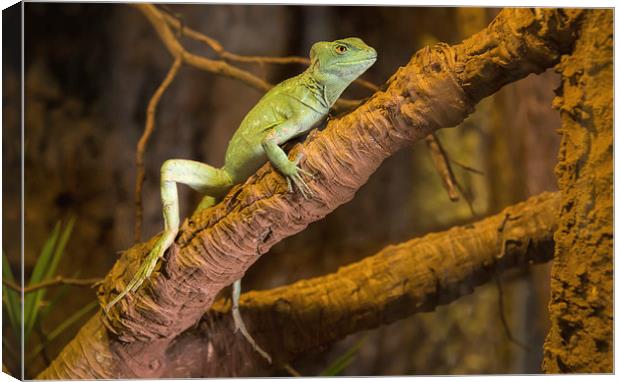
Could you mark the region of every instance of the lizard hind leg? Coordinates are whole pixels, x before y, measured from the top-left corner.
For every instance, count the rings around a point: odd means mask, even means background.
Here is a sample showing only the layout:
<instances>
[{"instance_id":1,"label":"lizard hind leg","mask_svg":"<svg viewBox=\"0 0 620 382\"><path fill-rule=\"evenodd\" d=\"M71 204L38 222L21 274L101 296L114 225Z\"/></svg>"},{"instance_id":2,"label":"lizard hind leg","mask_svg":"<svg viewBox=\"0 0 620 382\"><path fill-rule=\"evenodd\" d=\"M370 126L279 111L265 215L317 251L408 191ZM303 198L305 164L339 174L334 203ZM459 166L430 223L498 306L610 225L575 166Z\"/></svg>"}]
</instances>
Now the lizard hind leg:
<instances>
[{"instance_id":1,"label":"lizard hind leg","mask_svg":"<svg viewBox=\"0 0 620 382\"><path fill-rule=\"evenodd\" d=\"M214 205L217 201L218 200L214 197L209 195L207 195L202 198L200 202L194 211L194 214L197 213L202 210L210 207Z\"/></svg>"},{"instance_id":2,"label":"lizard hind leg","mask_svg":"<svg viewBox=\"0 0 620 382\"><path fill-rule=\"evenodd\" d=\"M254 339L249 333L241 316L239 308L239 301L241 290L241 278L233 283L232 304L232 310L233 318L235 326L235 332L239 330L245 338L251 345L255 351L261 355L264 358L271 364L272 361L270 355L266 352L258 345Z\"/></svg>"},{"instance_id":3,"label":"lizard hind leg","mask_svg":"<svg viewBox=\"0 0 620 382\"><path fill-rule=\"evenodd\" d=\"M165 252L172 244L178 232L180 222L177 183L184 184L200 192L218 194L232 186L232 180L224 170L214 168L206 164L189 160L174 159L165 161L161 168L161 197L163 209L164 225L164 231L140 266L132 279L123 290L104 307L106 312L115 304L130 292L135 292L151 274L155 268L159 259L163 257Z\"/></svg>"}]
</instances>

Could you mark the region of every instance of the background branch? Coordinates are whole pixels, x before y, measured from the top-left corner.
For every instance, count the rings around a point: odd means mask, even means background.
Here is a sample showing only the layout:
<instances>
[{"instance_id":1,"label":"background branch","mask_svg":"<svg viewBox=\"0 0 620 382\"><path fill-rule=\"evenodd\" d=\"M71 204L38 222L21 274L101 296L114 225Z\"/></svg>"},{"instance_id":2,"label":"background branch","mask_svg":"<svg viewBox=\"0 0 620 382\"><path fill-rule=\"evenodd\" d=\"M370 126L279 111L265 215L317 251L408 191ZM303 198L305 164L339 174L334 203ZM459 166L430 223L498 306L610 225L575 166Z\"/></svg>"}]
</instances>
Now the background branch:
<instances>
[{"instance_id":1,"label":"background branch","mask_svg":"<svg viewBox=\"0 0 620 382\"><path fill-rule=\"evenodd\" d=\"M147 107L145 128L136 148L136 167L135 204L136 211L135 220L134 238L135 242L141 241L142 221L143 210L142 207L142 189L145 177L144 162L144 154L146 146L154 128L155 122L155 115L158 104L163 94L173 81L181 66L182 60L179 55L174 61L166 76L151 98Z\"/></svg>"},{"instance_id":2,"label":"background branch","mask_svg":"<svg viewBox=\"0 0 620 382\"><path fill-rule=\"evenodd\" d=\"M402 319L416 313L432 311L474 291L474 287L492 280L503 271L516 267L549 261L553 255L553 235L557 227L561 199L559 193L544 193L505 209L500 213L472 224L428 235L384 248L380 252L361 261L341 268L338 272L265 291L250 291L241 296L241 310L249 329L274 357L274 367L291 362L301 355L319 351L329 344L355 332L370 329ZM217 301L195 326L178 336L159 361L161 377L189 378L259 376L270 367L234 331L229 301L223 299ZM99 318L95 316L82 330L81 335L92 336L104 329ZM512 218L506 225L506 215Z\"/></svg>"},{"instance_id":3,"label":"background branch","mask_svg":"<svg viewBox=\"0 0 620 382\"><path fill-rule=\"evenodd\" d=\"M434 165L442 181L442 184L448 195L451 201L459 201L458 187L458 183L451 168L449 161L449 158L436 135L432 133L425 138L425 142L429 150Z\"/></svg>"},{"instance_id":4,"label":"background branch","mask_svg":"<svg viewBox=\"0 0 620 382\"><path fill-rule=\"evenodd\" d=\"M236 79L245 83L256 89L264 92L270 89L272 85L248 72L230 65L224 61L214 60L188 52L180 43L174 35L165 20L165 15L158 10L154 5L143 3L132 4L143 13L155 29L164 44L173 57L180 57L184 63L202 70Z\"/></svg>"},{"instance_id":5,"label":"background branch","mask_svg":"<svg viewBox=\"0 0 620 382\"><path fill-rule=\"evenodd\" d=\"M102 279L98 278L81 279L71 278L67 278L60 276L56 276L56 277L42 282L30 285L23 288L20 286L10 281L3 278L2 281L3 284L11 289L16 291L20 293L23 291L24 294L30 293L40 289L62 285L85 286L93 286L98 283L102 281Z\"/></svg>"},{"instance_id":6,"label":"background branch","mask_svg":"<svg viewBox=\"0 0 620 382\"><path fill-rule=\"evenodd\" d=\"M378 253L359 262L343 267L334 273L265 291L252 291L242 295L240 307L249 329L272 356L276 365L293 361L299 356L316 351L352 333L370 329L402 319L416 313L432 311L474 291L474 287L493 280L503 271L528 264L548 262L553 256L553 236L557 226L561 199L559 193L543 193L506 209L499 213L470 225L456 227L385 248ZM266 366L263 360L233 332L234 328L229 312L230 304L228 300L218 300L202 319L200 324L182 335L169 351L169 377L222 377L258 375ZM197 359L208 359L208 363L187 361L188 353ZM506 216L511 216L510 223L500 230ZM182 371L179 366L190 364L190 368Z\"/></svg>"}]
</instances>

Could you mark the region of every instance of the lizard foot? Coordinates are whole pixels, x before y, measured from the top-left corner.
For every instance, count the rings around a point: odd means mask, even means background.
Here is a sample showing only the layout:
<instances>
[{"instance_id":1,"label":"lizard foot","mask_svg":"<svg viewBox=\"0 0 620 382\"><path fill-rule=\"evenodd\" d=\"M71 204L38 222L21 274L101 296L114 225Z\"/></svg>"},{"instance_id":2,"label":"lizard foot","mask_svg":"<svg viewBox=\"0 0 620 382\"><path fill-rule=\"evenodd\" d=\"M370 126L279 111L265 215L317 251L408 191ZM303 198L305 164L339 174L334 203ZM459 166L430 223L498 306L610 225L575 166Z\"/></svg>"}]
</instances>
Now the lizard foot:
<instances>
[{"instance_id":1,"label":"lizard foot","mask_svg":"<svg viewBox=\"0 0 620 382\"><path fill-rule=\"evenodd\" d=\"M302 176L303 174L311 179L314 179L315 175L299 167L298 164L304 157L304 153L299 153L294 161L291 162L293 169L290 173L286 175L286 178L289 192L293 194L293 190L292 183L298 188L302 195L306 199L310 199L310 196L314 195L313 191L310 188L304 180Z\"/></svg>"},{"instance_id":2,"label":"lizard foot","mask_svg":"<svg viewBox=\"0 0 620 382\"><path fill-rule=\"evenodd\" d=\"M176 233L172 231L168 232L165 232L158 240L142 263L134 276L126 287L105 306L104 310L107 314L113 306L130 292L135 292L152 273L159 259L162 258L167 248L171 245Z\"/></svg>"}]
</instances>

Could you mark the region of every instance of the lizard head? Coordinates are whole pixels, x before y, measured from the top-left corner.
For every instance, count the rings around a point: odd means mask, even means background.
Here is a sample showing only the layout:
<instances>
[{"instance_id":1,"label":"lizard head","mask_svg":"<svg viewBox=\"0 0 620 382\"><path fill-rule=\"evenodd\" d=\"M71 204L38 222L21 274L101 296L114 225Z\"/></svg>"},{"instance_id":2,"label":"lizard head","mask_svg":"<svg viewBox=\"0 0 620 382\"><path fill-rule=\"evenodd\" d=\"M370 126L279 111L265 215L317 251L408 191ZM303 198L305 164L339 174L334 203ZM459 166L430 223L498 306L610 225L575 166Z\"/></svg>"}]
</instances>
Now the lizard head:
<instances>
[{"instance_id":1,"label":"lizard head","mask_svg":"<svg viewBox=\"0 0 620 382\"><path fill-rule=\"evenodd\" d=\"M367 45L359 38L352 37L328 42L318 42L313 45L310 52L311 65L315 71L319 71L324 76L331 77L333 76L345 81L350 82L354 80L367 70L377 59L377 53L375 49Z\"/></svg>"}]
</instances>

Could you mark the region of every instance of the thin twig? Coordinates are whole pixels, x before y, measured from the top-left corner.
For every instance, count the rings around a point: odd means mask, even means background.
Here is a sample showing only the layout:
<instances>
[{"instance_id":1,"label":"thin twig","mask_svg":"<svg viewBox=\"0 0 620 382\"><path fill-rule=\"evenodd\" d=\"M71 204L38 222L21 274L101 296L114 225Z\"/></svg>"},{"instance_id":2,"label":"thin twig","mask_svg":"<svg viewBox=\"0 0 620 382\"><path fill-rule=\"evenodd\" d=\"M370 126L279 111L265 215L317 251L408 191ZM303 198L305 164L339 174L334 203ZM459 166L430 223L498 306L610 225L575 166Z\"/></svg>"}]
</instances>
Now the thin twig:
<instances>
[{"instance_id":1,"label":"thin twig","mask_svg":"<svg viewBox=\"0 0 620 382\"><path fill-rule=\"evenodd\" d=\"M525 344L514 338L510 329L505 315L504 300L504 293L497 267L495 270L494 276L498 293L498 303L499 315L505 334L509 341L514 343L526 351L530 348ZM506 251L506 246L507 242L506 237L506 228L509 221L518 219L520 216L512 217L510 213L506 212L500 224L497 229L498 233L497 241L500 243L500 252L497 256L498 260L504 258Z\"/></svg>"},{"instance_id":2,"label":"thin twig","mask_svg":"<svg viewBox=\"0 0 620 382\"><path fill-rule=\"evenodd\" d=\"M261 91L268 91L273 85L257 77L251 73L233 66L221 60L214 60L188 52L179 42L172 32L166 20L166 15L159 11L154 5L142 3L131 4L138 9L144 14L155 29L164 44L170 53L175 57L179 57L187 64L193 67L239 80ZM187 29L184 26L183 30Z\"/></svg>"},{"instance_id":3,"label":"thin twig","mask_svg":"<svg viewBox=\"0 0 620 382\"><path fill-rule=\"evenodd\" d=\"M526 351L530 350L529 346L513 337L512 333L510 329L505 315L504 308L504 295L499 275L496 272L495 279L498 292L498 305L500 320L502 324L505 334L508 340L512 342Z\"/></svg>"},{"instance_id":4,"label":"thin twig","mask_svg":"<svg viewBox=\"0 0 620 382\"><path fill-rule=\"evenodd\" d=\"M170 16L179 22L178 35L180 38L183 34L183 30L185 26L184 23L182 14L174 12L168 5L164 4L160 4L159 6L160 8L165 14Z\"/></svg>"},{"instance_id":5,"label":"thin twig","mask_svg":"<svg viewBox=\"0 0 620 382\"><path fill-rule=\"evenodd\" d=\"M442 180L442 184L446 190L451 201L459 201L459 194L457 189L458 185L450 165L446 153L439 140L434 133L432 133L425 137L425 141L430 153L435 167Z\"/></svg>"},{"instance_id":6,"label":"thin twig","mask_svg":"<svg viewBox=\"0 0 620 382\"><path fill-rule=\"evenodd\" d=\"M283 365L284 370L286 370L291 376L296 377L302 377L302 375L289 364L287 363Z\"/></svg>"},{"instance_id":7,"label":"thin twig","mask_svg":"<svg viewBox=\"0 0 620 382\"><path fill-rule=\"evenodd\" d=\"M40 289L62 285L85 286L91 286L96 283L101 282L101 278L80 279L70 278L65 278L61 276L56 276L56 277L39 283L27 286L23 288L11 281L2 278L2 283L9 288L19 293L23 292L25 294L33 292Z\"/></svg>"},{"instance_id":8,"label":"thin twig","mask_svg":"<svg viewBox=\"0 0 620 382\"><path fill-rule=\"evenodd\" d=\"M442 184L446 190L451 201L459 201L459 192L466 201L472 217L476 216L472 201L468 194L457 180L451 167L450 162L456 163L447 154L437 136L433 133L430 133L425 139L427 146L429 149L434 165L442 180Z\"/></svg>"},{"instance_id":9,"label":"thin twig","mask_svg":"<svg viewBox=\"0 0 620 382\"><path fill-rule=\"evenodd\" d=\"M187 37L203 43L210 48L221 57L227 60L248 63L288 64L299 64L308 65L310 64L310 60L304 57L296 56L278 57L264 56L246 56L236 54L226 51L218 41L210 37L187 26L183 26L180 20L172 15L168 14L164 14L163 16L166 22L176 29L180 30L181 34Z\"/></svg>"},{"instance_id":10,"label":"thin twig","mask_svg":"<svg viewBox=\"0 0 620 382\"><path fill-rule=\"evenodd\" d=\"M157 106L163 94L172 82L177 74L182 64L182 59L178 56L169 70L166 76L151 98L148 105L145 127L144 131L137 145L136 152L136 163L137 171L136 175L135 196L136 218L135 220L134 239L136 243L141 241L142 219L143 212L142 203L142 189L145 177L144 162L144 154L146 146L154 128L155 114Z\"/></svg>"},{"instance_id":11,"label":"thin twig","mask_svg":"<svg viewBox=\"0 0 620 382\"><path fill-rule=\"evenodd\" d=\"M474 173L478 175L483 175L486 174L482 171L477 169L461 163L457 161L452 158L449 158L450 162L462 168L467 171Z\"/></svg>"},{"instance_id":12,"label":"thin twig","mask_svg":"<svg viewBox=\"0 0 620 382\"><path fill-rule=\"evenodd\" d=\"M471 198L467 192L462 187L459 183L455 183L459 191L465 200L471 213L472 217L475 217L477 215L474 209L473 204Z\"/></svg>"}]
</instances>

